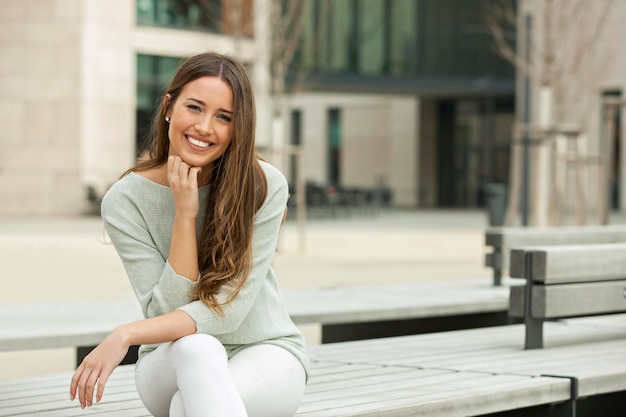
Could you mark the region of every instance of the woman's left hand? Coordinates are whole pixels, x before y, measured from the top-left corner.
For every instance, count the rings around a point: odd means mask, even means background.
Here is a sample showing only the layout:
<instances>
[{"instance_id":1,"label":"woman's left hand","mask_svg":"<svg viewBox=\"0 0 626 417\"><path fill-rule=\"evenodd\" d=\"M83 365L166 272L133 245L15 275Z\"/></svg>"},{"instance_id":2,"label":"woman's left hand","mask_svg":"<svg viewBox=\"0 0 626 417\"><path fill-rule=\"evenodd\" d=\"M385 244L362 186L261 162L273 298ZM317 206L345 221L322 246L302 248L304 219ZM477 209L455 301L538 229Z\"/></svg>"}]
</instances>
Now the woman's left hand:
<instances>
[{"instance_id":1,"label":"woman's left hand","mask_svg":"<svg viewBox=\"0 0 626 417\"><path fill-rule=\"evenodd\" d=\"M100 401L103 395L106 382L113 371L121 362L127 353L130 346L128 342L128 338L124 336L123 332L119 327L110 334L93 350L84 358L82 362L76 370L71 380L70 391L70 398L73 402L77 394L82 408L91 406L93 402L94 390L97 384L96 402Z\"/></svg>"}]
</instances>

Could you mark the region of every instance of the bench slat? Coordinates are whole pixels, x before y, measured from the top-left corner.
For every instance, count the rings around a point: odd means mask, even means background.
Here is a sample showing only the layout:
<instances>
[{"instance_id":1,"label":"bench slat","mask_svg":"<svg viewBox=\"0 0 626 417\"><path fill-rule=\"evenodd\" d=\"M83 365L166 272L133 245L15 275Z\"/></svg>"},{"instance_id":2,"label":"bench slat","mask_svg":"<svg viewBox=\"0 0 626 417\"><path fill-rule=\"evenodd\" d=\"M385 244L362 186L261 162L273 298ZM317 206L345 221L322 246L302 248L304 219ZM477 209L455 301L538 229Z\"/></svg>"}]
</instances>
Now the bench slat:
<instances>
[{"instance_id":1,"label":"bench slat","mask_svg":"<svg viewBox=\"0 0 626 417\"><path fill-rule=\"evenodd\" d=\"M626 362L623 357L626 350L626 313L613 317L607 316L609 326L602 326L603 317L597 316L592 327L585 319L570 319L567 323L551 322L546 323L545 342L549 349L537 350L523 350L524 325L476 329L375 340L358 341L358 350L350 342L325 345L325 349L310 351L314 359L358 362L388 366L409 366L422 369L441 369L461 371L507 373L531 376L539 376L543 374L578 376L582 384L579 390L581 395L590 395L603 387L610 391L626 390Z\"/></svg>"},{"instance_id":2,"label":"bench slat","mask_svg":"<svg viewBox=\"0 0 626 417\"><path fill-rule=\"evenodd\" d=\"M333 324L420 318L453 315L505 311L508 297L508 287L495 288L483 279L464 279L429 282L352 286L287 292L284 297L288 310L295 324L314 323ZM504 308L501 304L504 300Z\"/></svg>"},{"instance_id":3,"label":"bench slat","mask_svg":"<svg viewBox=\"0 0 626 417\"><path fill-rule=\"evenodd\" d=\"M548 319L620 312L626 311L626 300L624 293L626 286L626 278L625 280L579 284L566 284L546 286L533 286L532 291L531 311L532 317L544 319ZM524 304L525 286L511 286L510 298L509 315L513 317L524 317Z\"/></svg>"},{"instance_id":4,"label":"bench slat","mask_svg":"<svg viewBox=\"0 0 626 417\"><path fill-rule=\"evenodd\" d=\"M547 404L560 397L562 401L569 398L569 383L555 378L531 378L515 375L499 375L457 372L452 372L437 381L415 379L413 384L408 385L390 386L388 391L344 396L327 401L320 401L310 404L304 403L296 417L333 417L366 416L403 417L427 415L435 417L440 416L457 417L495 412L509 409L526 407L535 404Z\"/></svg>"},{"instance_id":5,"label":"bench slat","mask_svg":"<svg viewBox=\"0 0 626 417\"><path fill-rule=\"evenodd\" d=\"M551 247L535 247L517 248L511 251L511 277L526 278L526 274L524 270L525 253L532 253L532 277L534 281L539 281L549 284L593 281L626 278L626 243L614 243L612 244L555 246Z\"/></svg>"},{"instance_id":6,"label":"bench slat","mask_svg":"<svg viewBox=\"0 0 626 417\"><path fill-rule=\"evenodd\" d=\"M485 242L487 246L501 247L532 246L574 244L582 244L626 242L626 226L619 225L595 226L547 227L514 227L492 228L487 229L485 237Z\"/></svg>"}]
</instances>

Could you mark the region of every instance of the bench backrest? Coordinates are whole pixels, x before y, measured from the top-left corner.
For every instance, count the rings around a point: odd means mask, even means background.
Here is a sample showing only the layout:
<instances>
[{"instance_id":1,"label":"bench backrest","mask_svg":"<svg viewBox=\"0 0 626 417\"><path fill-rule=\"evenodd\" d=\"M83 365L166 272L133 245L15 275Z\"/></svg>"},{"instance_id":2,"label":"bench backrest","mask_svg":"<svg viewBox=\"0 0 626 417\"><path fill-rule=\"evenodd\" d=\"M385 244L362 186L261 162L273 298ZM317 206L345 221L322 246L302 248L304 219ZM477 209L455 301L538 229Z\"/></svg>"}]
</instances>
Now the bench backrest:
<instances>
[{"instance_id":1,"label":"bench backrest","mask_svg":"<svg viewBox=\"0 0 626 417\"><path fill-rule=\"evenodd\" d=\"M542 246L601 243L626 242L626 225L607 225L605 226L586 226L564 227L545 227L541 228L529 227L508 227L490 228L486 230L485 241L487 246L498 247L535 246Z\"/></svg>"},{"instance_id":2,"label":"bench backrest","mask_svg":"<svg viewBox=\"0 0 626 417\"><path fill-rule=\"evenodd\" d=\"M525 349L541 348L543 344L543 321L549 319L626 312L626 243L605 243L607 244L550 246L519 248L511 249L511 277L526 278L526 284L522 286L514 286L510 287L509 315L513 317L524 317L525 331Z\"/></svg>"},{"instance_id":3,"label":"bench backrest","mask_svg":"<svg viewBox=\"0 0 626 417\"><path fill-rule=\"evenodd\" d=\"M624 292L626 285L626 243L612 243L610 244L556 246L550 247L531 247L523 249L512 249L511 254L511 276L532 281L531 316L544 319L626 311L626 300ZM519 317L524 315L525 286L511 287L509 313L513 317ZM529 273L525 272L527 267L531 268Z\"/></svg>"},{"instance_id":4,"label":"bench backrest","mask_svg":"<svg viewBox=\"0 0 626 417\"><path fill-rule=\"evenodd\" d=\"M519 227L499 227L487 229L485 237L485 245L493 249L491 253L487 253L485 259L485 266L489 267L494 269L494 282L498 286L501 279L502 271L512 268L509 252L511 248L533 246L585 245L590 244L626 242L626 225L554 227L535 228Z\"/></svg>"},{"instance_id":5,"label":"bench backrest","mask_svg":"<svg viewBox=\"0 0 626 417\"><path fill-rule=\"evenodd\" d=\"M534 281L540 281L546 284L571 283L579 282L602 281L626 278L626 243L610 243L608 244L571 245L519 248L511 248L511 257L510 274L512 278L530 278ZM526 271L526 253L531 255L530 264L532 268L529 275Z\"/></svg>"}]
</instances>

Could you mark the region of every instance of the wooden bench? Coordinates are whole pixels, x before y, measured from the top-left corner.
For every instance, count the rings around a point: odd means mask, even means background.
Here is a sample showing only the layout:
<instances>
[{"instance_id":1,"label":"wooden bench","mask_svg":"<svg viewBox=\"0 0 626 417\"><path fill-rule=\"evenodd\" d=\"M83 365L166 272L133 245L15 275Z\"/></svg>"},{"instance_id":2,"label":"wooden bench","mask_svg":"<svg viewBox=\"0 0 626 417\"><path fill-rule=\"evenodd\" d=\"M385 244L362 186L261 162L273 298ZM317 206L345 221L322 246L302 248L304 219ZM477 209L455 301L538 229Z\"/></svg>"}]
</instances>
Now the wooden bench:
<instances>
[{"instance_id":1,"label":"wooden bench","mask_svg":"<svg viewBox=\"0 0 626 417\"><path fill-rule=\"evenodd\" d=\"M485 243L489 251L485 257L485 266L493 269L493 285L498 287L501 283L504 271L509 270L510 260L510 248L534 246L548 246L570 244L594 244L603 243L626 242L626 225L601 225L599 226L543 227L500 227L488 228L485 235Z\"/></svg>"},{"instance_id":2,"label":"wooden bench","mask_svg":"<svg viewBox=\"0 0 626 417\"><path fill-rule=\"evenodd\" d=\"M442 417L481 416L497 413L498 417L526 415L541 416L576 416L576 410L602 409L605 414L592 413L578 415L621 415L626 399L626 336L626 315L609 317L606 326L601 317L596 317L594 323L571 321L546 323L546 349L526 350L521 348L524 335L523 325L515 325L318 345L310 348L312 370L303 401L296 417L382 417L417 416ZM102 402L85 411L68 399L70 373L13 381L0 382L0 417L30 416L63 417L82 416L148 417L148 413L142 405L135 390L132 365L118 367L110 379Z\"/></svg>"},{"instance_id":3,"label":"wooden bench","mask_svg":"<svg viewBox=\"0 0 626 417\"><path fill-rule=\"evenodd\" d=\"M560 318L626 312L626 243L609 243L593 245L566 245L555 247L536 247L511 250L511 276L526 279L526 286L511 286L510 303L510 315L516 317L523 317L526 327L525 347L529 349L543 347L543 324L547 320Z\"/></svg>"},{"instance_id":4,"label":"wooden bench","mask_svg":"<svg viewBox=\"0 0 626 417\"><path fill-rule=\"evenodd\" d=\"M321 324L322 343L466 328L506 324L508 320L508 287L495 288L481 280L469 280L371 285L315 289L285 292L286 305L296 325ZM137 300L129 299L120 301L22 304L0 304L0 351L9 351L63 347L77 347L77 363L113 329L121 324L141 319L142 315ZM124 362L133 363L136 358L136 346Z\"/></svg>"}]
</instances>

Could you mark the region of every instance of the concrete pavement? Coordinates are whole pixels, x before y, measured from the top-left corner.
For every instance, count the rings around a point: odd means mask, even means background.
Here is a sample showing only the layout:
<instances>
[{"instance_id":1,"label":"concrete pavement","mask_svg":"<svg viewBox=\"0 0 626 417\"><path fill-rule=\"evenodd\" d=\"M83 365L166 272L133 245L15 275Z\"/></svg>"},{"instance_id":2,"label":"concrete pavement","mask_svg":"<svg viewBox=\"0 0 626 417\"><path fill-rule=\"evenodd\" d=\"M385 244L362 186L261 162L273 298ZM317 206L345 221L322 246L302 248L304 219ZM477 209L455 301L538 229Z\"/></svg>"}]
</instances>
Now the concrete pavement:
<instances>
[{"instance_id":1,"label":"concrete pavement","mask_svg":"<svg viewBox=\"0 0 626 417\"><path fill-rule=\"evenodd\" d=\"M306 251L301 253L299 247L301 236L295 221L288 220L283 227L279 250L276 255L274 265L283 289L344 285L363 283L434 279L442 277L486 276L487 272L482 266L483 241L482 235L486 220L482 211L420 211L405 212L389 211L376 216L309 220L305 232ZM133 295L116 252L107 241L102 223L98 217L83 216L68 218L34 218L0 219L0 250L4 264L3 285L6 290L0 293L0 302L58 301L114 299Z\"/></svg>"}]
</instances>

